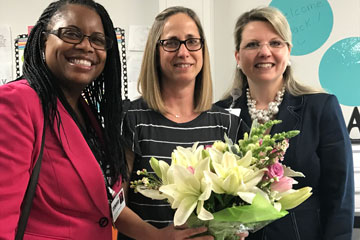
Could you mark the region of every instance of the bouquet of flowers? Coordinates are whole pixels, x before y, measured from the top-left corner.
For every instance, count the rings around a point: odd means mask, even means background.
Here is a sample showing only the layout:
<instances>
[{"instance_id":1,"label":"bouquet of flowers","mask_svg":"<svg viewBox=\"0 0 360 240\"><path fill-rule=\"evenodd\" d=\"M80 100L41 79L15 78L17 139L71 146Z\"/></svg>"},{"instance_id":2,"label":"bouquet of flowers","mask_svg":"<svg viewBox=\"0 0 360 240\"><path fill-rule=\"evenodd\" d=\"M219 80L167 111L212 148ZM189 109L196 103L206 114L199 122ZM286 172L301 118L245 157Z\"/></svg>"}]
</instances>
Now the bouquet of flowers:
<instances>
[{"instance_id":1,"label":"bouquet of flowers","mask_svg":"<svg viewBox=\"0 0 360 240\"><path fill-rule=\"evenodd\" d=\"M286 215L288 210L297 206L311 196L311 187L306 187L296 190L292 187L296 182L292 177L305 177L301 172L297 172L282 164L285 152L289 145L288 140L298 134L297 130L270 135L265 132L281 120L274 120L259 125L255 120L251 128L250 134L245 133L244 138L234 145L225 135L225 142L217 141L212 146L200 146L196 143L190 148L177 147L172 153L172 161L170 165L163 161L159 161L154 158L150 158L150 164L154 172L138 171L137 175L143 175L142 179L131 182L131 187L145 196L154 199L166 199L176 211L174 217L174 226L186 223L191 227L204 225L208 227L209 233L217 239L237 239L235 234L242 231L256 231L273 221Z\"/></svg>"}]
</instances>

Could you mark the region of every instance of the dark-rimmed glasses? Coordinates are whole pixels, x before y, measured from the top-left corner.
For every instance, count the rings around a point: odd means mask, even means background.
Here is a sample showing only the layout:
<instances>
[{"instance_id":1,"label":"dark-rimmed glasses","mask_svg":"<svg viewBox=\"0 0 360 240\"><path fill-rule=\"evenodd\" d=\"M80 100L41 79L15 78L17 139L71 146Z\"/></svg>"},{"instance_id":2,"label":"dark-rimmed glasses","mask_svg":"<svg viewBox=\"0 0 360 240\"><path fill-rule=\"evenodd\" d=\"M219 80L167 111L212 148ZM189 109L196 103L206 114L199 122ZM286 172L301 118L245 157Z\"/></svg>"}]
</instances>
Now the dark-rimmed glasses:
<instances>
[{"instance_id":1,"label":"dark-rimmed glasses","mask_svg":"<svg viewBox=\"0 0 360 240\"><path fill-rule=\"evenodd\" d=\"M165 51L170 52L175 52L179 50L182 43L183 44L184 44L187 50L190 51L196 51L200 50L203 46L203 39L201 38L190 38L182 41L174 38L175 39L169 39L159 40L158 43L162 46Z\"/></svg>"},{"instance_id":2,"label":"dark-rimmed glasses","mask_svg":"<svg viewBox=\"0 0 360 240\"><path fill-rule=\"evenodd\" d=\"M79 29L71 27L61 27L56 30L52 30L46 31L47 33L56 35L58 37L62 40L67 43L74 44L78 44L82 42L85 37L87 37L89 41L91 46L95 49L100 50L107 50L111 48L113 43L112 39L109 38L103 34L98 32L93 33L89 36L82 33Z\"/></svg>"}]
</instances>

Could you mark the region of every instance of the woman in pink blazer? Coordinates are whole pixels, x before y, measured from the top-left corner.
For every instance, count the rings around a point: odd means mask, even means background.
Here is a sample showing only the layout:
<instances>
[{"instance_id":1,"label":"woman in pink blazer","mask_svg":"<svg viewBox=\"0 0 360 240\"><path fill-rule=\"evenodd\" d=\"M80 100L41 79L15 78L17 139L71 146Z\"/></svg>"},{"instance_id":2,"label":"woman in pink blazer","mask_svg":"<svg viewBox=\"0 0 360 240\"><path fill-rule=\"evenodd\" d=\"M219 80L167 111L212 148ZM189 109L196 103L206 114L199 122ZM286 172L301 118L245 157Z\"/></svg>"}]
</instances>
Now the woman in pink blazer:
<instances>
[{"instance_id":1,"label":"woman in pink blazer","mask_svg":"<svg viewBox=\"0 0 360 240\"><path fill-rule=\"evenodd\" d=\"M129 236L138 239L175 239L181 239L207 230L202 228L179 231L160 230L143 221L128 208L124 207L120 215L113 217L109 206L121 188L121 176L127 177L127 171L120 133L122 109L120 60L118 47L113 25L106 10L99 4L91 0L59 0L50 4L44 11L31 32L25 49L23 75L19 80L0 86L0 239L13 239L17 231L19 217L22 211L22 204L32 170L39 155L45 119L45 142L40 173L24 236L27 240L64 239L111 239L113 222L120 231Z\"/></svg>"},{"instance_id":2,"label":"woman in pink blazer","mask_svg":"<svg viewBox=\"0 0 360 240\"><path fill-rule=\"evenodd\" d=\"M126 176L126 166L120 136L120 120L122 109L119 53L113 26L108 14L102 6L90 0L84 1L66 1L60 0L50 4L45 10L31 32L26 46L23 73L23 78L0 87L0 235L0 239L14 239L21 210L21 206L31 173L40 151L44 120L46 120L45 141L42 163L34 199L23 239L111 239L112 219L108 201L112 197L106 187L110 187L114 192L119 192L121 185L121 175Z\"/></svg>"}]
</instances>

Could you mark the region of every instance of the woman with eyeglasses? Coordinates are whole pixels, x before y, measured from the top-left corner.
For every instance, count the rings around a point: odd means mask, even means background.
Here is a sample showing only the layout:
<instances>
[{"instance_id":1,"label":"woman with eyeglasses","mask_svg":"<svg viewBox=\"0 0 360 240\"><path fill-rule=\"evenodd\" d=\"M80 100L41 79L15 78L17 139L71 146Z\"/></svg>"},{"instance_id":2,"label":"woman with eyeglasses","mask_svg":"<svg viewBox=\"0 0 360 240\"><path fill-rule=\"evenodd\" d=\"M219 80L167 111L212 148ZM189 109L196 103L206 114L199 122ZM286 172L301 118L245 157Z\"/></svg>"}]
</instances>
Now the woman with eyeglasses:
<instances>
[{"instance_id":1,"label":"woman with eyeglasses","mask_svg":"<svg viewBox=\"0 0 360 240\"><path fill-rule=\"evenodd\" d=\"M149 33L138 82L138 88L143 97L132 101L124 121L124 133L130 149L128 159L131 182L140 178L136 173L139 170L146 169L152 171L148 160L153 156L160 160L171 163L171 153L177 146L190 147L196 142L202 145L212 144L216 140L224 140L224 133L234 141L240 126L240 119L236 116L232 115L220 108L212 105L212 86L208 50L202 26L195 12L190 9L182 7L169 7L157 15ZM144 220L153 225L171 232L175 230L172 224L174 216L174 211L166 201L152 200L143 196L139 193L135 193L133 189L128 190L128 206ZM187 234L190 229L182 230L177 229L175 233L182 234L182 238L191 238L191 232ZM118 239L125 239L121 235Z\"/></svg>"},{"instance_id":2,"label":"woman with eyeglasses","mask_svg":"<svg viewBox=\"0 0 360 240\"><path fill-rule=\"evenodd\" d=\"M24 198L29 179L42 148L43 128L45 138L39 176L23 238L28 239L95 239L112 239L112 222L126 234L137 239L173 239L151 225L143 221L127 207L117 216L116 206L120 206L122 176L127 177L127 170L120 131L122 111L120 62L118 46L112 22L107 12L101 5L90 0L60 0L51 3L44 11L30 33L25 50L23 76L15 81L0 87L0 239L13 239L18 232L19 215L23 214ZM185 234L189 232L198 233L191 229Z\"/></svg>"},{"instance_id":3,"label":"woman with eyeglasses","mask_svg":"<svg viewBox=\"0 0 360 240\"><path fill-rule=\"evenodd\" d=\"M270 132L272 134L296 129L300 130L300 134L290 140L290 145L283 160L284 164L297 171L303 172L306 178L297 178L298 183L295 189L311 185L313 195L283 218L272 223L262 230L249 235L248 239L267 240L281 239L292 240L317 240L324 239L329 240L342 239L351 240L354 215L354 182L352 152L348 134L339 104L335 96L302 84L294 79L292 67L290 63L290 53L292 48L290 27L285 17L279 10L269 7L252 9L242 14L237 20L234 33L235 41L235 57L237 65L233 88L227 95L225 99L217 103L220 107L241 108L241 118L250 126L255 119L259 122L265 122L271 119L281 119L282 123L273 127Z\"/></svg>"}]
</instances>

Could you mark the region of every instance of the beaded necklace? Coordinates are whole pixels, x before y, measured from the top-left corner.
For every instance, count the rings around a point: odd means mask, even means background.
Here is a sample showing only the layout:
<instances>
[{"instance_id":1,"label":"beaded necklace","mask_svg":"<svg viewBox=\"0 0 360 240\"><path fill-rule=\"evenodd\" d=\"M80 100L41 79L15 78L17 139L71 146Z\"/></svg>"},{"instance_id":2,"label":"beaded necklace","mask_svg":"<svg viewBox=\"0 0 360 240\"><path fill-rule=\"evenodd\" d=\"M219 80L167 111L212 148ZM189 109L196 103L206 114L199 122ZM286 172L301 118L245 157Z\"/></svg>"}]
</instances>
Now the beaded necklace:
<instances>
[{"instance_id":1,"label":"beaded necklace","mask_svg":"<svg viewBox=\"0 0 360 240\"><path fill-rule=\"evenodd\" d=\"M285 91L285 87L284 87L279 91L278 91L274 101L272 101L268 104L268 108L266 109L256 109L256 100L252 99L250 95L250 91L248 87L246 90L247 102L247 104L252 121L253 120L257 119L258 121L263 123L268 121L274 117L278 112L279 110L279 106L283 100L283 96Z\"/></svg>"}]
</instances>

